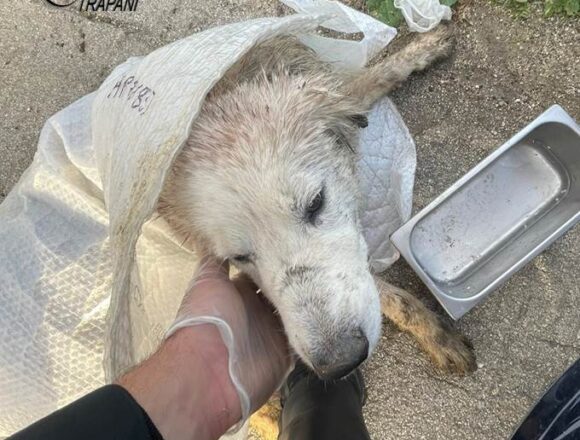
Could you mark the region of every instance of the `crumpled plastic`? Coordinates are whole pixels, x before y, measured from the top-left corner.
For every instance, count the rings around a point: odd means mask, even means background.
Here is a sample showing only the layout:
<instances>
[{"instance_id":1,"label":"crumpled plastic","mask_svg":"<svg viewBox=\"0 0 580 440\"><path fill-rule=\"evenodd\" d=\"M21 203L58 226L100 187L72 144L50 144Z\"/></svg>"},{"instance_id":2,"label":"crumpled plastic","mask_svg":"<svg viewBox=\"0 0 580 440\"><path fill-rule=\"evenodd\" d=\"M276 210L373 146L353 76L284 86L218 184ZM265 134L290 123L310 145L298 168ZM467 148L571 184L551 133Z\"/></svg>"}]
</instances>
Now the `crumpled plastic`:
<instances>
[{"instance_id":1,"label":"crumpled plastic","mask_svg":"<svg viewBox=\"0 0 580 440\"><path fill-rule=\"evenodd\" d=\"M410 30L418 32L426 32L431 30L443 20L451 20L452 12L449 6L440 4L439 0L394 0L394 6L400 9L405 19Z\"/></svg>"},{"instance_id":2,"label":"crumpled plastic","mask_svg":"<svg viewBox=\"0 0 580 440\"><path fill-rule=\"evenodd\" d=\"M257 43L278 34L296 34L315 48L342 60L340 67L357 70L392 39L397 31L357 11L323 0L285 0L304 12L286 17L258 19L214 28L175 42L141 58L132 58L116 68L95 93L86 96L50 118L43 128L34 161L0 207L0 425L0 436L7 436L112 379L150 354L157 346L176 313L196 265L196 255L181 246L164 220L153 213L165 177L208 91L237 59ZM370 257L380 271L398 256L388 241L388 235L409 218L415 159L414 145L401 118L387 98L371 111L368 128L362 131L361 182L367 194L362 203L362 219L369 241ZM310 39L319 25L340 31L365 33L363 42L349 42L349 51L341 55L344 39L333 50L332 39ZM374 192L370 187L395 188L389 192ZM339 8L331 10L321 14L317 8Z\"/></svg>"},{"instance_id":3,"label":"crumpled plastic","mask_svg":"<svg viewBox=\"0 0 580 440\"><path fill-rule=\"evenodd\" d=\"M370 112L368 127L361 132L359 152L358 173L361 192L361 201L360 218L369 254L369 263L373 271L377 273L383 272L399 258L400 254L388 238L401 225L409 219L412 211L412 198L416 161L415 147L412 137L393 103L389 99L385 99Z\"/></svg>"}]
</instances>

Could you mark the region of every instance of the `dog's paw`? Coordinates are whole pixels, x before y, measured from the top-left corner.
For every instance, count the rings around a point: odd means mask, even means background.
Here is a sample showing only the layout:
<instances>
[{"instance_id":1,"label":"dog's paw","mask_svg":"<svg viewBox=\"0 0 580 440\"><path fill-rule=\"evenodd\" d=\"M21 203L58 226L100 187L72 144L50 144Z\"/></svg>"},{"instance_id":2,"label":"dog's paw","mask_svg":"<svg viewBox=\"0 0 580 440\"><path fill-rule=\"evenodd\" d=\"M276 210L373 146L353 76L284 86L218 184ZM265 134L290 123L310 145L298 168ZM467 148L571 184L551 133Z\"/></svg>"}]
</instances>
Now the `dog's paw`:
<instances>
[{"instance_id":1,"label":"dog's paw","mask_svg":"<svg viewBox=\"0 0 580 440\"><path fill-rule=\"evenodd\" d=\"M444 371L461 375L465 375L474 371L477 369L476 357L473 346L469 340L464 336L452 329L444 327L429 343L425 348L436 367Z\"/></svg>"},{"instance_id":2,"label":"dog's paw","mask_svg":"<svg viewBox=\"0 0 580 440\"><path fill-rule=\"evenodd\" d=\"M455 44L455 37L454 26L449 23L440 24L440 25L432 31L422 34L417 38L416 43L417 47L421 50L426 58L428 63L431 63L441 59L447 58L453 51Z\"/></svg>"},{"instance_id":3,"label":"dog's paw","mask_svg":"<svg viewBox=\"0 0 580 440\"><path fill-rule=\"evenodd\" d=\"M437 367L443 370L464 375L477 369L475 356L472 345L466 338L450 327L432 311L426 308L424 304L408 292L390 284L376 277L375 281L380 292L381 304L381 310L397 327L412 334Z\"/></svg>"}]
</instances>

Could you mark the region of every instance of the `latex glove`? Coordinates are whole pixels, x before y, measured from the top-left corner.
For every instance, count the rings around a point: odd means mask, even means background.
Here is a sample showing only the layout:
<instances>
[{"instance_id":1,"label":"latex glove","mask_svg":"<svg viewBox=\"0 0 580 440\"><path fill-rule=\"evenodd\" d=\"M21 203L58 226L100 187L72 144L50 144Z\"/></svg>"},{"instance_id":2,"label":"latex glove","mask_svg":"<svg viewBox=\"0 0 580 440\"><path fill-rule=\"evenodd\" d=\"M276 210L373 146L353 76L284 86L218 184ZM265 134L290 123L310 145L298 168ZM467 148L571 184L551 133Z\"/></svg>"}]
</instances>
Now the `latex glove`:
<instances>
[{"instance_id":1,"label":"latex glove","mask_svg":"<svg viewBox=\"0 0 580 440\"><path fill-rule=\"evenodd\" d=\"M243 422L256 410L261 407L284 380L291 366L291 359L283 327L271 306L257 290L256 286L245 276L240 276L231 281L229 277L229 266L227 262L221 263L212 258L207 258L202 261L192 284L184 298L175 321L166 334L166 338L183 328L203 324L212 324L217 327L229 354L228 367L230 377L239 397Z\"/></svg>"}]
</instances>

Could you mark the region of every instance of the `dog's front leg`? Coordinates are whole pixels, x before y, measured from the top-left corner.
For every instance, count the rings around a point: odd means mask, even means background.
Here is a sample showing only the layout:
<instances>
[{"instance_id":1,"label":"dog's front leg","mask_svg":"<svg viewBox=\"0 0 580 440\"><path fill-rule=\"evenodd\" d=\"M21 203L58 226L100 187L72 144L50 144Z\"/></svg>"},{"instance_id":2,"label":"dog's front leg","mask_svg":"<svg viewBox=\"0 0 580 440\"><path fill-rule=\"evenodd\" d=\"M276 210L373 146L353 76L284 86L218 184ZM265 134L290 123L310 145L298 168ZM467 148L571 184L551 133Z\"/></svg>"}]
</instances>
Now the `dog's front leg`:
<instances>
[{"instance_id":1,"label":"dog's front leg","mask_svg":"<svg viewBox=\"0 0 580 440\"><path fill-rule=\"evenodd\" d=\"M444 370L462 374L476 370L476 361L471 342L441 321L435 313L431 311L418 299L406 291L375 277L381 298L381 310L400 329L410 333L416 338L420 345L433 361L436 366Z\"/></svg>"},{"instance_id":2,"label":"dog's front leg","mask_svg":"<svg viewBox=\"0 0 580 440\"><path fill-rule=\"evenodd\" d=\"M453 26L441 24L433 31L421 35L400 51L374 66L366 69L346 83L346 94L361 100L365 109L369 109L377 100L386 95L406 80L411 73L423 70L436 61L445 58L450 55L454 45Z\"/></svg>"}]
</instances>

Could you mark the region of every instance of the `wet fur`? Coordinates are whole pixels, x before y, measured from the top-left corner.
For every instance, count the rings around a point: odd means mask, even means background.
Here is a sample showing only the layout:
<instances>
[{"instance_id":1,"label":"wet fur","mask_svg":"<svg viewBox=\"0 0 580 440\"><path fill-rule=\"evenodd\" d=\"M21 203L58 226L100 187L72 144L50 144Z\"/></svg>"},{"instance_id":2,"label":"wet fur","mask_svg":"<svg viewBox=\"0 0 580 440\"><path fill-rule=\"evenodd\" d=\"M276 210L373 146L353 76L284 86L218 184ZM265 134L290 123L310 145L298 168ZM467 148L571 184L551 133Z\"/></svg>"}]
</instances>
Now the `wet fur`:
<instances>
[{"instance_id":1,"label":"wet fur","mask_svg":"<svg viewBox=\"0 0 580 440\"><path fill-rule=\"evenodd\" d=\"M209 94L191 131L190 139L175 163L160 199L159 210L187 243L200 251L227 257L229 241L243 242L243 230L229 237L216 236L220 228L228 231L229 224L221 224L219 209L248 220L259 232L267 235L276 216L264 218L263 212L270 212L269 200L257 201L253 207L242 203L245 198L255 198L251 173L243 176L224 173L224 169L255 169L264 174L271 168L276 172L277 156L292 155L291 146L293 138L314 147L304 148L302 162L293 162L306 168L334 153L329 149L317 151L316 144L328 141L329 131L333 141L344 150L336 153L336 173L350 176L355 173L356 156L346 150L356 150L358 129L366 123L364 116L376 101L394 89L414 71L422 70L450 53L453 43L452 30L446 26L441 26L433 32L421 35L401 51L382 62L357 74L336 72L292 37L279 37L259 44L233 66ZM471 346L466 339L449 328L417 299L407 292L376 279L382 312L400 328L412 334L437 367L462 374L475 370L475 358ZM298 258L288 262L288 269L281 271L291 276L269 275L271 279L264 279L263 271L239 265L240 270L248 272L261 287L264 281L271 290L282 289L285 294L270 299L281 312L291 343L301 356L310 351L298 347L311 331L320 333L312 344L326 342L340 344L330 329L338 332L336 321L319 331L308 325L312 320L329 318L317 315L317 298L287 299L291 295L300 296L301 286L311 286L307 271L312 270L319 276L318 268L298 268ZM213 199L208 194L223 191L223 185L228 185L237 194L218 200L221 205L212 210ZM355 292L358 278L349 278L348 272L328 272L345 279L343 285ZM288 142L290 147L280 146L273 155L267 142ZM291 336L297 326L307 335L294 341ZM353 272L367 271L366 262L353 264ZM352 255L359 255L365 250L354 240ZM333 258L331 250L325 255L321 249L320 260ZM342 202L350 206L357 201L345 196ZM265 148L256 148L256 139L264 139ZM201 181L208 186L204 194L198 187ZM285 311L292 309L293 319L286 318ZM259 215L236 211L236 206ZM342 219L358 226L358 219ZM305 321L293 322L302 312ZM219 175L219 180L212 180L213 175Z\"/></svg>"}]
</instances>

